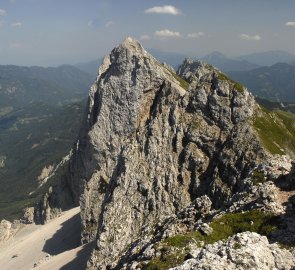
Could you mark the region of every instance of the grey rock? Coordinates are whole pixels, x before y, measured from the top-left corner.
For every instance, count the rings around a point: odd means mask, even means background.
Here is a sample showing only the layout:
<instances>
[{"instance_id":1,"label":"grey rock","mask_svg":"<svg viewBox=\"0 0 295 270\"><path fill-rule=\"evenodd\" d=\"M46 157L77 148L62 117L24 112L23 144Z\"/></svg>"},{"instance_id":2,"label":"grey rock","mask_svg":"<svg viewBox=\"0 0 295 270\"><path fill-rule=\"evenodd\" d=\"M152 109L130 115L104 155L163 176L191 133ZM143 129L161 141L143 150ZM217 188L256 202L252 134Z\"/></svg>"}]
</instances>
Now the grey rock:
<instances>
[{"instance_id":1,"label":"grey rock","mask_svg":"<svg viewBox=\"0 0 295 270\"><path fill-rule=\"evenodd\" d=\"M34 207L28 207L23 210L23 217L21 218L21 222L25 224L30 224L34 223L34 216L35 210L34 212Z\"/></svg>"},{"instance_id":2,"label":"grey rock","mask_svg":"<svg viewBox=\"0 0 295 270\"><path fill-rule=\"evenodd\" d=\"M245 206L258 207L266 207L275 200L271 185L264 184L254 188L251 179L253 171L266 162L270 156L265 150L258 138L249 120L259 108L256 104L253 96L244 88L240 89L233 81L224 79L222 73L210 65L197 61L185 60L176 74L169 66L160 63L152 56L135 39L129 38L111 51L99 69L97 78L90 90L86 115L76 143L65 180L76 203L80 203L82 226L82 243L96 239L96 246L88 262L88 269L135 269L139 262L147 261L157 254L153 245L170 236L181 234L194 230L201 226L206 234L211 230L204 224L209 215L213 215L218 208L226 208L230 211L243 210ZM54 187L44 196L38 216L51 218L56 192Z\"/></svg>"},{"instance_id":3,"label":"grey rock","mask_svg":"<svg viewBox=\"0 0 295 270\"><path fill-rule=\"evenodd\" d=\"M16 220L13 222L8 221L3 219L0 223L0 242L3 241L5 241L14 236L18 231L21 227L21 226L20 222Z\"/></svg>"},{"instance_id":4,"label":"grey rock","mask_svg":"<svg viewBox=\"0 0 295 270\"><path fill-rule=\"evenodd\" d=\"M208 224L204 223L200 224L202 225L199 225L198 229L204 234L206 235L210 235L213 231L213 230Z\"/></svg>"},{"instance_id":5,"label":"grey rock","mask_svg":"<svg viewBox=\"0 0 295 270\"><path fill-rule=\"evenodd\" d=\"M243 92L237 91L231 83L217 79L219 71L203 63L186 60L179 70L177 75L168 67L160 63L143 49L141 45L135 40L128 38L114 50L104 60L95 83L90 90L87 114L71 161L69 182L76 197L80 200L83 232L82 241L87 242L97 237L97 247L89 261L89 269L113 267L119 262L127 247L133 243L151 235L156 224L163 221L187 208L196 199L205 194L214 199L213 206L218 207L230 201L233 190L239 187L242 177L241 172L249 171L257 165L256 161L264 152L247 121L255 109L254 99L245 88ZM179 79L178 75L191 83L189 88Z\"/></svg>"},{"instance_id":6,"label":"grey rock","mask_svg":"<svg viewBox=\"0 0 295 270\"><path fill-rule=\"evenodd\" d=\"M0 241L2 241L7 240L10 236L11 238L11 229L12 225L11 222L10 222L6 220L1 220L0 227Z\"/></svg>"},{"instance_id":7,"label":"grey rock","mask_svg":"<svg viewBox=\"0 0 295 270\"><path fill-rule=\"evenodd\" d=\"M209 245L200 250L198 254L192 259L186 261L181 265L171 269L176 270L190 270L188 269L204 270L239 269L239 270L254 269L268 270L271 269L293 269L295 264L295 260L291 252L285 249L280 249L277 244L270 244L267 238L258 234L249 232L246 232L235 235L224 242Z\"/></svg>"}]
</instances>

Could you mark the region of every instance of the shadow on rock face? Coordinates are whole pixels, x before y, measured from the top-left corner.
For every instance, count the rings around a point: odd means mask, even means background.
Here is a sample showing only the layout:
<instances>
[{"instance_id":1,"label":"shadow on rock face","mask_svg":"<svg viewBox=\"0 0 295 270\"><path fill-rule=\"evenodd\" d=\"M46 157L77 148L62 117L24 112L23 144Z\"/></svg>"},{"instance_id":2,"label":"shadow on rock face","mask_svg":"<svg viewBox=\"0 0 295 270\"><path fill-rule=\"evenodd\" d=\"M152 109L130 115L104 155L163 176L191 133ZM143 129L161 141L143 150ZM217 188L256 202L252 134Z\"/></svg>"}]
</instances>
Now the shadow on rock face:
<instances>
[{"instance_id":1,"label":"shadow on rock face","mask_svg":"<svg viewBox=\"0 0 295 270\"><path fill-rule=\"evenodd\" d=\"M94 241L84 245L81 250L77 253L76 257L70 262L65 265L58 270L79 270L86 269L87 265L87 262L90 257L91 253L93 250L95 246L96 241Z\"/></svg>"},{"instance_id":2,"label":"shadow on rock face","mask_svg":"<svg viewBox=\"0 0 295 270\"><path fill-rule=\"evenodd\" d=\"M70 219L64 222L61 227L52 237L52 238L46 241L44 247L43 246L43 251L51 255L57 255L63 252L76 248L80 245L80 240L81 222L80 213L78 213Z\"/></svg>"}]
</instances>

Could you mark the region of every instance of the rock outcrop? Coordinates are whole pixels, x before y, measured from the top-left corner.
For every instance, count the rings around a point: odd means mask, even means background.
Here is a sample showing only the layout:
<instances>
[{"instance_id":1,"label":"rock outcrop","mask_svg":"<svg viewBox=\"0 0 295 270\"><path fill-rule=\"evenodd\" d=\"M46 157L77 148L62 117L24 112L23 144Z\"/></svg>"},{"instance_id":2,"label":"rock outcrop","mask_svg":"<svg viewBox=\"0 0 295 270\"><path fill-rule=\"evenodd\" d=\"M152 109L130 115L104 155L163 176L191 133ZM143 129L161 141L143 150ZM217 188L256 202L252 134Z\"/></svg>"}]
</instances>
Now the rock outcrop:
<instances>
[{"instance_id":1,"label":"rock outcrop","mask_svg":"<svg viewBox=\"0 0 295 270\"><path fill-rule=\"evenodd\" d=\"M14 236L21 227L21 225L19 221L17 221L11 222L3 219L0 223L0 242L3 241L5 241Z\"/></svg>"},{"instance_id":2,"label":"rock outcrop","mask_svg":"<svg viewBox=\"0 0 295 270\"><path fill-rule=\"evenodd\" d=\"M207 222L223 213L247 210L256 208L283 213L282 209L274 203L273 187L269 181L287 174L291 170L289 158L276 158L266 150L252 125L251 120L260 108L246 88L228 78L222 72L207 64L197 61L185 60L176 73L173 69L159 62L152 56L134 39L128 38L106 57L99 69L98 76L90 91L87 112L79 137L71 158L68 173L65 181L76 203L80 202L82 222L82 242L86 243L96 239L97 244L88 263L88 269L132 269L141 268L139 261L148 261L156 256L155 244L169 237L197 230L208 236L213 232ZM267 264L275 269L289 269L292 259L287 251L274 252L279 249L276 245L270 245L265 237L254 234L245 233L209 247L203 249L188 262L175 269L189 269L200 262L200 270L205 264L204 257L225 263L234 270L240 262L250 267L266 269ZM246 252L261 244L266 256L256 253L240 259L241 254ZM242 249L228 252L237 238L240 242ZM285 265L282 259L282 255L289 258Z\"/></svg>"},{"instance_id":3,"label":"rock outcrop","mask_svg":"<svg viewBox=\"0 0 295 270\"><path fill-rule=\"evenodd\" d=\"M180 266L173 268L173 270L187 270L191 269L200 270L220 270L225 269L232 270L241 269L239 270L250 269L268 270L271 269L284 269L288 270L293 269L295 262L293 254L287 250L281 250L277 244L270 244L265 236L261 236L255 233L245 232L236 235L224 242L218 242L214 244L206 246L205 248L195 250L194 258L187 260Z\"/></svg>"}]
</instances>

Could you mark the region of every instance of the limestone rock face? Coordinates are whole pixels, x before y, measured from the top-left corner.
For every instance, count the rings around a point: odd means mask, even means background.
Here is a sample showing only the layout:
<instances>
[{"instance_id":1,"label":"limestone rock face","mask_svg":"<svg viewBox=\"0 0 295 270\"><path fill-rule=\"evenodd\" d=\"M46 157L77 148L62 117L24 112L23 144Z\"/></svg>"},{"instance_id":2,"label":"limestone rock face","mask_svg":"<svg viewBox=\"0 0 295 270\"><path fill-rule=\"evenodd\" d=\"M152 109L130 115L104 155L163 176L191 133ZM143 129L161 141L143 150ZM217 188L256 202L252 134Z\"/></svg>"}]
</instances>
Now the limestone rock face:
<instances>
[{"instance_id":1,"label":"limestone rock face","mask_svg":"<svg viewBox=\"0 0 295 270\"><path fill-rule=\"evenodd\" d=\"M23 216L21 220L21 222L26 224L30 224L34 223L34 207L28 207L23 210Z\"/></svg>"},{"instance_id":2,"label":"limestone rock face","mask_svg":"<svg viewBox=\"0 0 295 270\"><path fill-rule=\"evenodd\" d=\"M223 242L218 242L214 244L206 246L205 248L201 249L196 252L195 258L186 261L181 265L171 269L176 270L187 270L191 269L200 270L218 270L227 269L231 270L258 269L262 270L277 269L293 269L295 262L293 255L287 250L280 249L277 244L270 244L266 237L255 233L245 232L236 235Z\"/></svg>"},{"instance_id":3,"label":"limestone rock face","mask_svg":"<svg viewBox=\"0 0 295 270\"><path fill-rule=\"evenodd\" d=\"M6 220L2 220L0 224L0 241L6 240L11 236L11 232L10 231L12 226L11 222L10 222Z\"/></svg>"},{"instance_id":4,"label":"limestone rock face","mask_svg":"<svg viewBox=\"0 0 295 270\"><path fill-rule=\"evenodd\" d=\"M213 67L198 61L185 60L177 74L169 67L160 63L153 57L134 39L128 38L105 57L99 71L98 76L90 91L87 113L77 144L70 162L70 170L67 177L74 197L80 202L82 219L82 241L87 242L97 238L97 246L89 260L88 269L108 269L119 268L128 249L145 239L152 239L156 227L162 223L187 211L186 221L191 220L189 211L198 212L201 208L189 208L202 196L206 195L213 208L221 207L231 203L233 194L241 192L245 189L245 179L249 178L252 172L267 156L248 121L255 111L257 106L252 95L233 81L225 79L225 75Z\"/></svg>"},{"instance_id":5,"label":"limestone rock face","mask_svg":"<svg viewBox=\"0 0 295 270\"><path fill-rule=\"evenodd\" d=\"M21 227L21 225L19 221L17 221L11 222L3 219L0 223L0 242L3 241L5 241L14 236Z\"/></svg>"}]
</instances>

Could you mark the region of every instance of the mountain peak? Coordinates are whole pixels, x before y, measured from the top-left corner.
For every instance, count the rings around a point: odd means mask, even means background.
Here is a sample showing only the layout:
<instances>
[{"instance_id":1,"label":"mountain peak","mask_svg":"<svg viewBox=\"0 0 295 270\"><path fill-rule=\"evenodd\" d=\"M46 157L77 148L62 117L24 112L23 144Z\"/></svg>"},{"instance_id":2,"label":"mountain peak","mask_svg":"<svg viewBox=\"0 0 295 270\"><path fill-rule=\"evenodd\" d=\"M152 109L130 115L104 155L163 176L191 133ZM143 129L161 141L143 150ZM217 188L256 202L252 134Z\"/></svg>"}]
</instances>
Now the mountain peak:
<instances>
[{"instance_id":1,"label":"mountain peak","mask_svg":"<svg viewBox=\"0 0 295 270\"><path fill-rule=\"evenodd\" d=\"M104 59L96 81L90 90L87 111L79 136L77 146L72 155L66 176L75 201L80 202L82 222L82 242L87 243L96 239L96 246L88 262L88 269L134 269L136 264L143 268L147 261L158 260L157 249L166 238L194 232L197 223L210 218L221 209L227 209L228 213L236 209L245 210L263 200L266 209L270 208L269 202L261 197L265 193L257 189L253 172L258 172L257 168L265 168L269 161L268 155L257 134L263 133L256 115L264 113L256 104L254 98L243 86L229 78L222 72L210 65L200 61L185 60L176 74L169 66L161 63L145 51L138 41L132 38L127 38ZM293 166L287 158L286 163L289 169ZM39 209L40 216L48 209ZM264 121L272 118L265 113ZM264 173L259 171L264 183ZM243 195L248 191L253 193L248 196ZM282 164L280 160L273 164Z\"/></svg>"},{"instance_id":2,"label":"mountain peak","mask_svg":"<svg viewBox=\"0 0 295 270\"><path fill-rule=\"evenodd\" d=\"M122 48L135 52L142 54L146 54L146 52L144 48L142 46L139 41L132 37L126 37L124 40L118 47Z\"/></svg>"}]
</instances>

